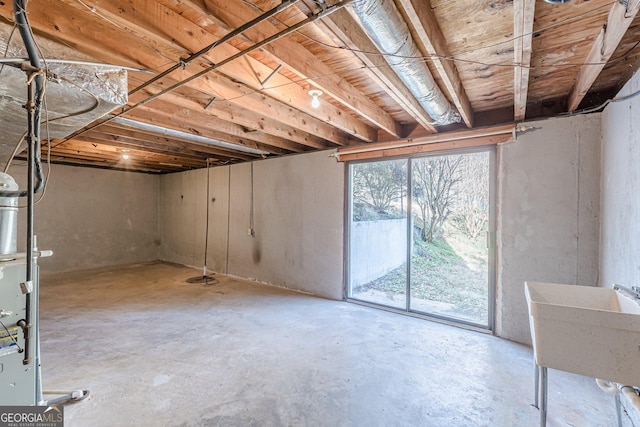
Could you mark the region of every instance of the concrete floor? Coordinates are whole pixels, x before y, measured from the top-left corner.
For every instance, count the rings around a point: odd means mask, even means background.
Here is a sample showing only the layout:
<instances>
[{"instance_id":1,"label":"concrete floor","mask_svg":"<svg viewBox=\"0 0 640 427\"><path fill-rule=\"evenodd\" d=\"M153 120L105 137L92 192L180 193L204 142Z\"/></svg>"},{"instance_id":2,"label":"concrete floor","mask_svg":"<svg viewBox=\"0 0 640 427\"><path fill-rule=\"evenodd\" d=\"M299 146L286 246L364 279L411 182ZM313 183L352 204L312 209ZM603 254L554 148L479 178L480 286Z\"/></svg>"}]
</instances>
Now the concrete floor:
<instances>
[{"instance_id":1,"label":"concrete floor","mask_svg":"<svg viewBox=\"0 0 640 427\"><path fill-rule=\"evenodd\" d=\"M534 388L531 349L493 336L343 302L337 302L220 275L220 285L208 287L185 283L186 278L199 275L199 271L170 264L158 263L44 276L41 289L41 328L44 389L87 388L92 392L90 399L65 407L65 426L503 426L537 426L539 412L531 406ZM616 426L613 398L600 391L592 379L550 369L549 426Z\"/></svg>"}]
</instances>

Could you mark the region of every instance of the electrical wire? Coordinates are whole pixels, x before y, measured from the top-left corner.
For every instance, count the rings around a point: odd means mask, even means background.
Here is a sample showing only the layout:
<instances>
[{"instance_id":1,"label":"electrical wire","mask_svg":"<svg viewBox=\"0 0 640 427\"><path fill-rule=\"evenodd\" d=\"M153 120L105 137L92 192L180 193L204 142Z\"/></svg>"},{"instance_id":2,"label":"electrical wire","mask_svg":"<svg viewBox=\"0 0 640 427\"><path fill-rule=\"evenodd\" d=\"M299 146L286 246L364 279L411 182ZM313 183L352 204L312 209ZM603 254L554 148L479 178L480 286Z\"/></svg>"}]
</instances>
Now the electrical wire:
<instances>
[{"instance_id":1,"label":"electrical wire","mask_svg":"<svg viewBox=\"0 0 640 427\"><path fill-rule=\"evenodd\" d=\"M389 57L395 57L406 60L419 61L431 61L435 59L455 61L491 67L513 68L517 67L533 69L555 68L564 66L571 67L587 65L604 65L624 59L639 44L637 43L623 55L606 62L590 63L569 63L529 66L512 63L489 63L461 58L461 55L472 53L512 42L518 38L538 34L561 25L579 20L584 17L597 12L604 8L613 5L614 1L551 24L531 32L496 43L460 52L455 56L440 56L436 55L430 56L406 57L390 54L385 54L378 52L368 52L363 50L353 49L343 46L335 46L318 40L299 30L295 31L299 34L318 44L329 48L345 50L357 53L363 53L371 55L379 55ZM229 98L219 97L219 102L231 101L257 93L293 84L298 84L309 81L314 81L331 76L341 75L345 72L376 68L378 67L364 65L363 66L341 71L341 73L332 73L293 80L289 82L264 88L260 90L254 90ZM95 6L91 6L81 0L75 0L80 4L101 18L123 31L128 31L112 20L97 11ZM284 25L286 25L276 17L274 19ZM165 55L161 55L166 58L172 59Z\"/></svg>"},{"instance_id":2,"label":"electrical wire","mask_svg":"<svg viewBox=\"0 0 640 427\"><path fill-rule=\"evenodd\" d=\"M601 104L597 106L575 111L562 114L559 114L559 116L572 116L582 114L587 114L595 112L600 110L604 108L611 103L622 102L633 98L640 95L640 90L637 91L625 96L612 98L605 101Z\"/></svg>"},{"instance_id":3,"label":"electrical wire","mask_svg":"<svg viewBox=\"0 0 640 427\"><path fill-rule=\"evenodd\" d=\"M19 351L19 353L22 353L24 351L23 349L18 343L13 335L2 321L1 319L0 322L0 323L8 335L14 343L18 349Z\"/></svg>"},{"instance_id":4,"label":"electrical wire","mask_svg":"<svg viewBox=\"0 0 640 427\"><path fill-rule=\"evenodd\" d=\"M573 63L569 63L529 66L513 63L491 63L460 58L459 55L472 53L512 42L522 37L538 34L561 25L572 22L599 11L603 8L611 6L615 1L599 6L582 13L522 35L497 43L461 52L456 56L443 56L439 55L419 56L414 57L377 52L373 52L328 44L314 38L299 30L295 32L314 42L329 48L350 51L350 52L387 57L394 57L406 60L412 60L410 63L435 61L435 59L466 63L490 67L538 69L555 69L559 67L575 67L587 65L591 66L612 64L626 59L627 55L640 45L640 41L636 42L632 47L622 54L605 62ZM387 64L380 66L369 66L364 64L361 66L343 70L339 73L329 73L296 79L289 82L252 90L236 96L227 98L219 96L217 102L233 101L250 95L291 85L320 80L324 78L342 75L346 72L350 72L367 69L385 68ZM283 25L287 25L276 17L273 18ZM262 11L257 6L255 10Z\"/></svg>"},{"instance_id":5,"label":"electrical wire","mask_svg":"<svg viewBox=\"0 0 640 427\"><path fill-rule=\"evenodd\" d=\"M49 113L46 99L45 97L43 104L44 109L45 113L45 128L47 144L47 157L46 161L47 167L47 172L44 183L42 191L40 197L33 203L36 205L43 200L46 194L51 173L51 142L49 124Z\"/></svg>"},{"instance_id":6,"label":"electrical wire","mask_svg":"<svg viewBox=\"0 0 640 427\"><path fill-rule=\"evenodd\" d=\"M100 107L100 100L97 96L87 89L71 80L63 76L55 75L55 78L65 81L65 82L74 86L83 91L92 97L95 103L91 107L51 119L48 119L49 111L45 107L45 111L47 119L45 121L49 151L51 148L51 139L49 136L49 123L89 113ZM26 131L20 139L18 143L15 147L5 166L4 172L7 173L14 158L21 150L21 145L26 135ZM46 105L44 101L44 95L46 90L43 90L43 103ZM46 88L46 83L44 87Z\"/></svg>"},{"instance_id":7,"label":"electrical wire","mask_svg":"<svg viewBox=\"0 0 640 427\"><path fill-rule=\"evenodd\" d=\"M17 24L14 24L11 31L6 43L5 50L3 56L3 58L7 58L8 53L10 45L11 42L16 29L17 29ZM5 64L3 63L0 67L0 75L1 75L4 69Z\"/></svg>"}]
</instances>

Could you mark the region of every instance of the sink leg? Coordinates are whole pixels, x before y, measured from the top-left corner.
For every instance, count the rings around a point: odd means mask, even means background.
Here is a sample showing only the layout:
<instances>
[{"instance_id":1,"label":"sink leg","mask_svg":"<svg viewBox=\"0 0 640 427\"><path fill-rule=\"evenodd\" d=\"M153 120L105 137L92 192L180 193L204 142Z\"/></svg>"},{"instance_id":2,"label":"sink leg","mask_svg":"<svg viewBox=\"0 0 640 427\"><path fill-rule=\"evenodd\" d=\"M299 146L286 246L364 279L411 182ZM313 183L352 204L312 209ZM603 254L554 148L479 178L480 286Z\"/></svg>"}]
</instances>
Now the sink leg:
<instances>
[{"instance_id":1,"label":"sink leg","mask_svg":"<svg viewBox=\"0 0 640 427\"><path fill-rule=\"evenodd\" d=\"M540 379L541 383L540 398L541 402L540 409L540 427L546 427L547 409L547 388L548 384L547 373L547 367L541 367L541 374Z\"/></svg>"},{"instance_id":2,"label":"sink leg","mask_svg":"<svg viewBox=\"0 0 640 427\"><path fill-rule=\"evenodd\" d=\"M534 407L539 410L539 393L540 371L540 367L536 364L534 362L534 376L535 390L534 403Z\"/></svg>"}]
</instances>

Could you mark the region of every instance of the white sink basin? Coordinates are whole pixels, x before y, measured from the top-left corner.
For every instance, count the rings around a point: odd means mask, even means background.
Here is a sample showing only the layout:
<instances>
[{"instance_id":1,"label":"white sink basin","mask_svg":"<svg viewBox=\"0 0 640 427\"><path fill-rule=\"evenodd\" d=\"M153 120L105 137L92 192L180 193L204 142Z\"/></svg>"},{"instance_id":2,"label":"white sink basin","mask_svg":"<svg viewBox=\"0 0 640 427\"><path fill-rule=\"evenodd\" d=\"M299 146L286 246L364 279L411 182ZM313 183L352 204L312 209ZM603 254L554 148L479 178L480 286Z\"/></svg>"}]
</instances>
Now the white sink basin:
<instances>
[{"instance_id":1,"label":"white sink basin","mask_svg":"<svg viewBox=\"0 0 640 427\"><path fill-rule=\"evenodd\" d=\"M595 287L534 282L525 282L525 290L528 306L535 361L537 365L633 386L640 386L640 305L625 295L611 289Z\"/></svg>"}]
</instances>

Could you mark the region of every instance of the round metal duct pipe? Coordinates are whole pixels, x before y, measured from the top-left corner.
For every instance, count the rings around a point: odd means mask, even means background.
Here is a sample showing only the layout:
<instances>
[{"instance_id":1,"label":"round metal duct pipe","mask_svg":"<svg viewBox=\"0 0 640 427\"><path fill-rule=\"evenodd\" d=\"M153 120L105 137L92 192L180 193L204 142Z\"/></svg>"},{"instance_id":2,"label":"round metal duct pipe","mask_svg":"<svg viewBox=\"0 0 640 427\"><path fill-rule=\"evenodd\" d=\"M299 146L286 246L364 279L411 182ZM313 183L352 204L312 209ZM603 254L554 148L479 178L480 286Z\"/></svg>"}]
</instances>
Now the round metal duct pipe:
<instances>
[{"instance_id":1,"label":"round metal duct pipe","mask_svg":"<svg viewBox=\"0 0 640 427\"><path fill-rule=\"evenodd\" d=\"M17 251L17 230L18 208L18 196L12 197L0 197L0 255L15 254ZM15 180L8 174L0 172L0 191L18 192L19 187Z\"/></svg>"},{"instance_id":2,"label":"round metal duct pipe","mask_svg":"<svg viewBox=\"0 0 640 427\"><path fill-rule=\"evenodd\" d=\"M433 125L440 126L460 122L462 118L444 95L431 74L423 56L412 37L408 27L393 1L385 0L356 0L347 7L352 9L370 38L382 53L386 54L384 58L433 120Z\"/></svg>"}]
</instances>

